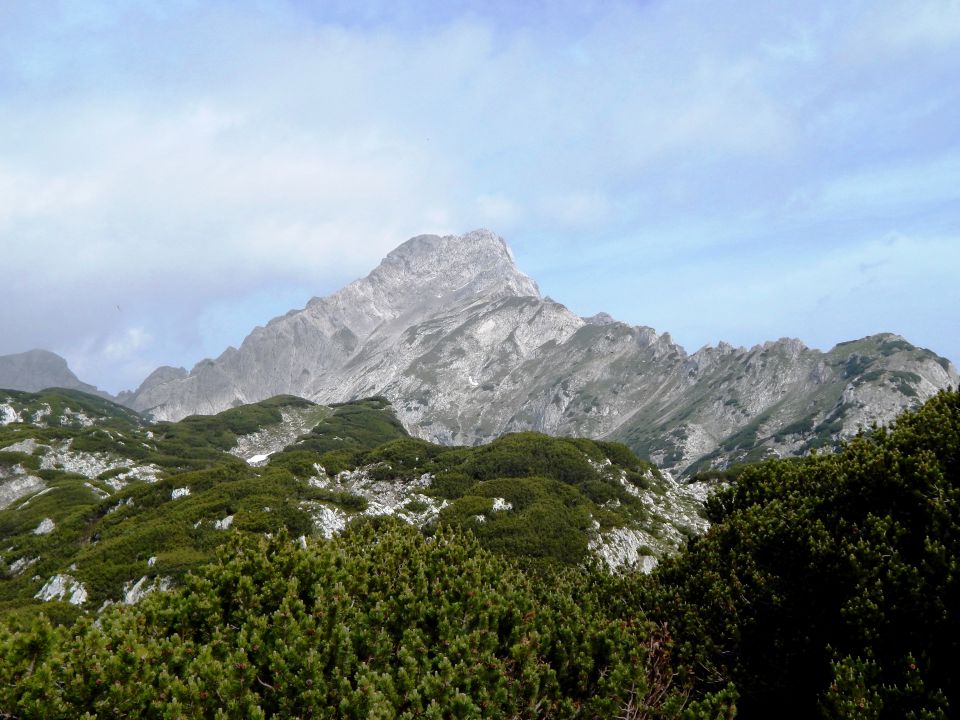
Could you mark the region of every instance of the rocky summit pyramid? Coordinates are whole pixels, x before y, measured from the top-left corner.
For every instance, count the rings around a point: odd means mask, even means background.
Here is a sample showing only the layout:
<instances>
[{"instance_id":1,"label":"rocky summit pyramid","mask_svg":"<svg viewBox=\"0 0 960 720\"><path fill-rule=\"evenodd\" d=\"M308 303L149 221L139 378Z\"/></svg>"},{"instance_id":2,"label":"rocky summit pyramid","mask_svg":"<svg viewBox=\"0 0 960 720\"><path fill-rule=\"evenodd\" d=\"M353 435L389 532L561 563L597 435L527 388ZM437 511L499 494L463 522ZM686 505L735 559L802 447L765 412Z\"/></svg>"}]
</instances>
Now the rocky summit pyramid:
<instances>
[{"instance_id":1,"label":"rocky summit pyramid","mask_svg":"<svg viewBox=\"0 0 960 720\"><path fill-rule=\"evenodd\" d=\"M480 230L461 236L422 235L409 240L388 255L370 275L252 331L238 349L228 348L218 359L199 362L191 371L162 367L122 401L159 419L178 419L197 412L207 414L280 394L295 394L324 404L381 394L393 402L400 418L413 434L442 443L475 444L511 431L529 430L621 440L667 468L681 473L774 455L798 454L853 434L872 423L892 420L900 411L959 381L956 369L943 358L887 333L839 345L825 354L788 338L747 349L722 344L689 354L665 333L619 323L605 314L583 319L555 301L541 296L536 283L517 269L506 243L490 231Z\"/></svg>"}]
</instances>

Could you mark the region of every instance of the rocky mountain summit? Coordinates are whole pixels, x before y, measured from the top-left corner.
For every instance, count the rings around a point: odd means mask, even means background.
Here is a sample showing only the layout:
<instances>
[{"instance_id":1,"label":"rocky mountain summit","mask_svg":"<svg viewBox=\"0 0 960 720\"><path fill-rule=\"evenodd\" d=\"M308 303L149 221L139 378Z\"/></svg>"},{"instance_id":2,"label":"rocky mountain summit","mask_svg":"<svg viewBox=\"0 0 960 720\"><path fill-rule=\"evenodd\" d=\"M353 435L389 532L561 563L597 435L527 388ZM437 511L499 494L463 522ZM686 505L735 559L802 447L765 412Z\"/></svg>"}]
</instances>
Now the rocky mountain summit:
<instances>
[{"instance_id":1,"label":"rocky mountain summit","mask_svg":"<svg viewBox=\"0 0 960 720\"><path fill-rule=\"evenodd\" d=\"M51 387L59 387L79 390L96 394L100 394L96 387L83 382L70 370L65 359L52 352L39 349L35 349L26 352L0 356L0 388L21 390L31 392Z\"/></svg>"},{"instance_id":2,"label":"rocky mountain summit","mask_svg":"<svg viewBox=\"0 0 960 720\"><path fill-rule=\"evenodd\" d=\"M197 364L189 373L183 368L159 367L136 391L120 394L119 401L159 420L176 420L191 414L210 414L280 394L293 394L325 405L379 394L391 400L403 424L416 436L447 444L478 444L507 432L527 430L619 440L677 475L766 457L802 454L813 448L830 446L875 422L884 423L945 387L958 385L957 370L947 360L888 333L841 344L825 353L788 338L747 349L721 344L689 354L665 333L621 323L604 313L585 319L540 293L536 283L517 268L506 242L486 229L459 236L420 235L402 244L366 277L253 330L240 346Z\"/></svg>"},{"instance_id":3,"label":"rocky mountain summit","mask_svg":"<svg viewBox=\"0 0 960 720\"><path fill-rule=\"evenodd\" d=\"M238 349L229 348L218 359L199 362L190 373L163 367L123 402L134 408L171 421L194 413L212 413L286 392L325 404L380 394L392 401L401 420L415 435L441 443L477 444L511 431L537 430L545 433L619 439L670 470L681 473L769 456L798 454L854 434L871 423L890 421L900 412L959 380L951 363L894 335L883 334L840 345L825 353L786 338L749 349L722 344L690 353L650 327L631 327L603 314L585 320L539 292L536 284L518 269L504 240L482 229L462 236L417 236L392 251L370 275L252 331Z\"/></svg>"}]
</instances>

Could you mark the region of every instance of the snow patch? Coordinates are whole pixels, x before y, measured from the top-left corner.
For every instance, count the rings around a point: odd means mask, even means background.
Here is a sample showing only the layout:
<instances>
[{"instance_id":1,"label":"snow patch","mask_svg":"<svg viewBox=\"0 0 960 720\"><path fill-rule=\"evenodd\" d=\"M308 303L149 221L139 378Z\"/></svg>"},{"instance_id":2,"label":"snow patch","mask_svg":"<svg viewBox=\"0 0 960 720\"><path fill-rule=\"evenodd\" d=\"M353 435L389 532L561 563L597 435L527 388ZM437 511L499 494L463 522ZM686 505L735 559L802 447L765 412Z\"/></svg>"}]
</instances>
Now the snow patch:
<instances>
[{"instance_id":1,"label":"snow patch","mask_svg":"<svg viewBox=\"0 0 960 720\"><path fill-rule=\"evenodd\" d=\"M260 454L256 454L246 459L247 463L253 466L260 466L266 463L267 459L274 453L262 453Z\"/></svg>"}]
</instances>

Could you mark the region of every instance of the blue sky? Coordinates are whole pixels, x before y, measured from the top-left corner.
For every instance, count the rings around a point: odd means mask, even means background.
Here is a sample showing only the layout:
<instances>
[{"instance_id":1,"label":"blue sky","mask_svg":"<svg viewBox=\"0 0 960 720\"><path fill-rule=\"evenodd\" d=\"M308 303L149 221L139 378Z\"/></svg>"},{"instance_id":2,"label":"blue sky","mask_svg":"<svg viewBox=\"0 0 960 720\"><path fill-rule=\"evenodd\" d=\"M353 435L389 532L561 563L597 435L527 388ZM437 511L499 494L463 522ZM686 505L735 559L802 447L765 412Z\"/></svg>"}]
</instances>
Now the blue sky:
<instances>
[{"instance_id":1,"label":"blue sky","mask_svg":"<svg viewBox=\"0 0 960 720\"><path fill-rule=\"evenodd\" d=\"M960 1L955 0L603 2L364 2L134 0L41 2L0 5L0 251L6 296L0 316L0 354L44 347L63 354L81 377L111 391L135 386L157 364L191 365L240 342L252 327L367 273L391 249L413 234L492 228L508 240L520 266L550 295L584 316L603 310L625 321L667 331L690 351L723 340L747 346L788 335L823 349L843 340L889 330L959 361L960 332Z\"/></svg>"}]
</instances>

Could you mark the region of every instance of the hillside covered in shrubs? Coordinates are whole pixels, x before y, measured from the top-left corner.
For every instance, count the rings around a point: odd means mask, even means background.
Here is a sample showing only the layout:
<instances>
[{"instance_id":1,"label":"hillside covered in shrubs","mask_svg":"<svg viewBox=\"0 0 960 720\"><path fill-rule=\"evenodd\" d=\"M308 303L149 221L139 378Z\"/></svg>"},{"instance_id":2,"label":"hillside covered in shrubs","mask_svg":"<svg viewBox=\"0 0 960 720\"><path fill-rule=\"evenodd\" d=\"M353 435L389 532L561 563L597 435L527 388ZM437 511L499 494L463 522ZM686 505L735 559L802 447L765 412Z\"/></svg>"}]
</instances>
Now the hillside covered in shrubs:
<instances>
[{"instance_id":1,"label":"hillside covered in shrubs","mask_svg":"<svg viewBox=\"0 0 960 720\"><path fill-rule=\"evenodd\" d=\"M633 540L632 551L652 560L675 549L706 522L700 502L620 444L519 432L478 447L447 447L409 437L387 401L377 397L325 408L289 395L235 408L213 416L190 416L178 422L151 423L128 410L76 391L50 390L35 394L0 391L0 405L11 422L0 425L0 613L31 614L41 610L63 621L115 602L133 603L152 589L174 587L186 573L214 560L216 550L233 532L258 536L285 531L292 537L332 537L357 520L389 515L429 532L442 524L474 533L482 546L504 555L552 563L577 564L605 551L604 538L618 532Z\"/></svg>"},{"instance_id":2,"label":"hillside covered in shrubs","mask_svg":"<svg viewBox=\"0 0 960 720\"><path fill-rule=\"evenodd\" d=\"M56 626L41 615L9 615L0 631L0 711L14 717L255 717L281 717L884 718L950 718L960 705L957 657L960 628L960 393L944 391L888 429L875 429L849 442L837 453L751 465L706 503L712 527L651 573L611 572L590 557L532 561L516 543L506 552L481 534L487 523L464 520L486 512L478 501L512 487L503 469L520 461L515 477L541 477L539 492L568 488L551 496L551 506L574 512L581 500L565 500L573 490L599 508L588 478L558 473L549 459L568 450L536 451L539 437L506 439L506 449L491 446L443 466L453 481L446 513L420 530L392 519L362 517L333 539L295 540L289 529L276 528L269 539L233 532L211 562L182 577L177 588ZM408 461L435 463L445 453L402 438L378 449L332 448L328 452L380 453L362 458L400 468ZM296 481L295 446L274 460ZM525 532L536 530L538 515L529 515Z\"/></svg>"}]
</instances>

